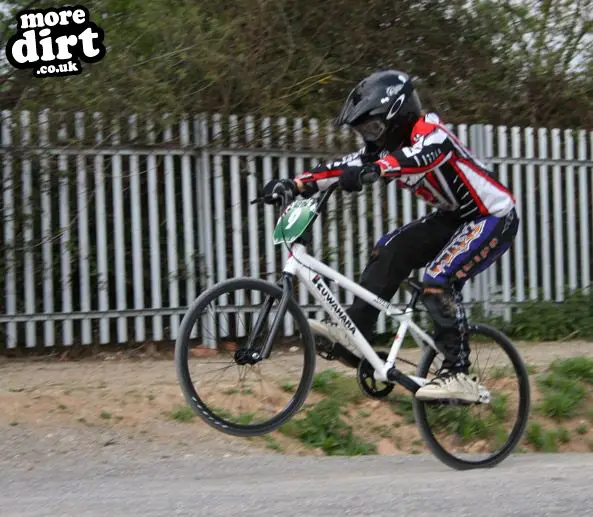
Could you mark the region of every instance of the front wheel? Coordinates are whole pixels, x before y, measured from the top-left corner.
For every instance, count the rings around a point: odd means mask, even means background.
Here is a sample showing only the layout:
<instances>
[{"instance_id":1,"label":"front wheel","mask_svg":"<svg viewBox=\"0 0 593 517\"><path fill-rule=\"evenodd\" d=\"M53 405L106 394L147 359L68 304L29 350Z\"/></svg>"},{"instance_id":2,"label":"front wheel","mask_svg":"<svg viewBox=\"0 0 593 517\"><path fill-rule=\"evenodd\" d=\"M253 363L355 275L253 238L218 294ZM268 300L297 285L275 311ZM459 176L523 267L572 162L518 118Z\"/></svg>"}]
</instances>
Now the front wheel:
<instances>
[{"instance_id":1,"label":"front wheel","mask_svg":"<svg viewBox=\"0 0 593 517\"><path fill-rule=\"evenodd\" d=\"M470 375L476 375L480 383L488 392L490 399L476 404L464 405L436 402L413 401L415 419L425 443L436 457L450 467L460 470L493 467L505 459L514 449L522 438L528 419L530 404L530 389L528 373L520 354L506 336L494 328L484 324L471 324L469 328L470 356ZM424 379L439 368L441 356L431 348L427 348L417 368L417 375Z\"/></svg>"},{"instance_id":2,"label":"front wheel","mask_svg":"<svg viewBox=\"0 0 593 517\"><path fill-rule=\"evenodd\" d=\"M257 279L239 278L220 283L200 295L183 318L175 348L177 375L186 400L195 413L211 426L224 433L243 437L260 435L273 431L293 416L302 406L311 388L315 367L315 350L313 338L305 316L291 296L285 311L278 310L284 290L275 285ZM275 318L281 318L281 323L268 354L264 354L264 345Z\"/></svg>"}]
</instances>

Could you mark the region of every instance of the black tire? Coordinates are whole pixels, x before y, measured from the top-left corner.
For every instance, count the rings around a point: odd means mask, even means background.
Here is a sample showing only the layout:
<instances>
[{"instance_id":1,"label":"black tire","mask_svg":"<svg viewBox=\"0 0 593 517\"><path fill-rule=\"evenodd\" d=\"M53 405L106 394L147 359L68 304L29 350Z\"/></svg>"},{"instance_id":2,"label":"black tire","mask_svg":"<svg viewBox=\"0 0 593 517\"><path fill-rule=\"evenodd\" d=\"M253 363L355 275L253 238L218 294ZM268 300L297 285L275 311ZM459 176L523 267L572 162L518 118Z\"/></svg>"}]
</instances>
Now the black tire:
<instances>
[{"instance_id":1,"label":"black tire","mask_svg":"<svg viewBox=\"0 0 593 517\"><path fill-rule=\"evenodd\" d=\"M303 374L291 400L282 410L268 421L255 424L244 424L227 421L204 404L197 392L191 378L188 361L190 336L193 327L205 307L214 299L222 294L240 289L260 290L265 295L281 298L283 290L277 286L257 279L239 278L222 282L214 286L200 295L191 306L185 315L181 323L175 349L175 358L177 374L183 393L188 404L199 417L212 427L226 434L243 437L263 435L276 429L288 420L300 410L311 389L315 368L316 355L313 337L306 318L304 314L293 298L288 301L287 312L291 314L298 326L304 354Z\"/></svg>"},{"instance_id":2,"label":"black tire","mask_svg":"<svg viewBox=\"0 0 593 517\"><path fill-rule=\"evenodd\" d=\"M503 350L510 360L518 380L519 396L519 401L516 420L506 442L502 447L491 456L477 461L462 459L448 452L438 441L429 424L427 413L427 403L414 399L413 404L415 419L423 439L431 451L441 462L456 470L463 470L494 467L508 457L519 443L525 430L528 420L530 408L530 388L528 372L522 359L516 348L504 334L493 327L483 324L469 324L470 336L478 334L487 336L496 342ZM437 354L430 346L425 352L417 368L418 377L426 378L429 374L430 368Z\"/></svg>"}]
</instances>

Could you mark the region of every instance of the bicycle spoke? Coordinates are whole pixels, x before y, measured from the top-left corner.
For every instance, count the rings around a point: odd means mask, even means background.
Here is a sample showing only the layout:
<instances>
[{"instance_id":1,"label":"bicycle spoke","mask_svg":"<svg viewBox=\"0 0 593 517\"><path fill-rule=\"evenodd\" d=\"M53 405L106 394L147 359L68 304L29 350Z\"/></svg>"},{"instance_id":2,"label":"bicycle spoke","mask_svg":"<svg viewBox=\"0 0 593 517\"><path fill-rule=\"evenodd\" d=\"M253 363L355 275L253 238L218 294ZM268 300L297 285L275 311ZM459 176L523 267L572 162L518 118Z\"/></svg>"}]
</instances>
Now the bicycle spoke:
<instances>
[{"instance_id":1,"label":"bicycle spoke","mask_svg":"<svg viewBox=\"0 0 593 517\"><path fill-rule=\"evenodd\" d=\"M253 299L253 291L240 293L236 290L220 293L226 297L226 303L223 307L216 296L205 301L201 309L194 314L198 343L216 343L219 354L228 354L226 358L218 357L212 358L193 356L188 362L188 372L193 394L189 401L199 400L199 405L192 407L210 424L218 427L225 432L234 431L249 434L248 428L264 425L274 425L291 415L304 401L308 389L282 390L279 379L297 387L302 386L303 375L314 363L314 343L309 339L308 348L303 346L303 337L298 326L290 340L282 340L283 325L273 344L270 356L257 364L250 364L252 358L241 349L248 341L255 347L262 347L270 329L270 320L278 314L274 307L279 303L280 293L270 297L268 283L264 290L257 295L260 301L271 299L269 312L253 336L253 326L262 310L262 304L253 307L253 312L247 311L245 307L232 313L227 310L242 300L248 303ZM283 343L302 344L292 353L286 353ZM249 283L253 281L232 280L228 283ZM215 414L215 419L207 417Z\"/></svg>"}]
</instances>

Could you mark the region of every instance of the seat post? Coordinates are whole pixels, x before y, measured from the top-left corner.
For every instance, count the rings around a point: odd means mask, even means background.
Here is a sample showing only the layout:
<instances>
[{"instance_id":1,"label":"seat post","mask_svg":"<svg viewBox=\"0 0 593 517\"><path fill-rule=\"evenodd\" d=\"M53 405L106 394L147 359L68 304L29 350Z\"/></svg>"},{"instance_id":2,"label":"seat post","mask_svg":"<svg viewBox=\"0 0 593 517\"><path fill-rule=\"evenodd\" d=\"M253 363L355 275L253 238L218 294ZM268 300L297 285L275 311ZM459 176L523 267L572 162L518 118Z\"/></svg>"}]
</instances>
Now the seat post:
<instances>
[{"instance_id":1,"label":"seat post","mask_svg":"<svg viewBox=\"0 0 593 517\"><path fill-rule=\"evenodd\" d=\"M411 299L408 305L409 308L415 309L415 307L423 290L423 284L420 282L412 278L408 278L407 283L409 290L413 293Z\"/></svg>"}]
</instances>

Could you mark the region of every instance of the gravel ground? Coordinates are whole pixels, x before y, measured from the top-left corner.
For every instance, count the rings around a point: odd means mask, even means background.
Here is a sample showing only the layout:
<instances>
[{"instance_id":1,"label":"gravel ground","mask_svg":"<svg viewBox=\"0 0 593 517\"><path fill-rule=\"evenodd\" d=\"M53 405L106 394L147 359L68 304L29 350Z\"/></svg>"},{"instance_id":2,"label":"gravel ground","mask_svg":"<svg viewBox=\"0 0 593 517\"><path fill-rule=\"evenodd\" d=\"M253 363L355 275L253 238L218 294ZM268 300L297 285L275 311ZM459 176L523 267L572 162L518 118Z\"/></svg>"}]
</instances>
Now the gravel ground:
<instances>
[{"instance_id":1,"label":"gravel ground","mask_svg":"<svg viewBox=\"0 0 593 517\"><path fill-rule=\"evenodd\" d=\"M310 458L258 455L238 455L212 450L207 453L182 453L163 446L144 448L117 442L107 447L94 443L92 439L74 455L53 446L46 452L43 439L34 453L20 457L13 455L0 461L3 474L0 483L0 514L4 517L32 517L63 516L92 517L133 516L191 516L226 517L231 515L254 516L338 516L349 515L441 517L445 515L468 516L590 516L593 503L590 478L593 473L593 454L515 455L493 470L458 472L449 470L430 456L394 457Z\"/></svg>"},{"instance_id":2,"label":"gravel ground","mask_svg":"<svg viewBox=\"0 0 593 517\"><path fill-rule=\"evenodd\" d=\"M591 515L593 454L515 455L490 472L455 473L430 456L346 458L304 457L268 454L260 442L225 436L194 420L191 426L165 416L172 407L184 404L171 360L14 361L0 359L0 516L121 516L200 515L217 516L240 515L377 515L431 516L436 515L572 515ZM593 355L593 342L519 344L526 362L541 368L557 357ZM317 370L338 365L319 360ZM416 352L408 349L404 356L414 360Z\"/></svg>"}]
</instances>

